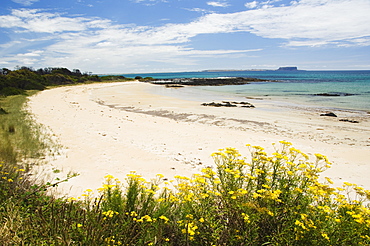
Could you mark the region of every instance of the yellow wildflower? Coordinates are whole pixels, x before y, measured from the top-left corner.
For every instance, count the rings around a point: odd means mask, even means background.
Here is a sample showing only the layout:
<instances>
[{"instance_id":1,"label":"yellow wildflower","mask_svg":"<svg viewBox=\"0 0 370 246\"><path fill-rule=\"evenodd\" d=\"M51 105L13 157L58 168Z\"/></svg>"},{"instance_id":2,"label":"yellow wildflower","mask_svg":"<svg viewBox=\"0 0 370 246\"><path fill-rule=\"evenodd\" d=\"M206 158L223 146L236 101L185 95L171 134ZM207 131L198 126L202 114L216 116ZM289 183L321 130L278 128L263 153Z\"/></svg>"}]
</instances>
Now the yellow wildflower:
<instances>
[{"instance_id":1,"label":"yellow wildflower","mask_svg":"<svg viewBox=\"0 0 370 246\"><path fill-rule=\"evenodd\" d=\"M113 179L115 178L111 175L106 175L104 178L108 180L108 181Z\"/></svg>"},{"instance_id":2,"label":"yellow wildflower","mask_svg":"<svg viewBox=\"0 0 370 246\"><path fill-rule=\"evenodd\" d=\"M166 216L163 215L158 218L161 219L165 221L166 224L169 220Z\"/></svg>"},{"instance_id":3,"label":"yellow wildflower","mask_svg":"<svg viewBox=\"0 0 370 246\"><path fill-rule=\"evenodd\" d=\"M327 234L325 233L321 233L322 237L328 240L330 240Z\"/></svg>"},{"instance_id":4,"label":"yellow wildflower","mask_svg":"<svg viewBox=\"0 0 370 246\"><path fill-rule=\"evenodd\" d=\"M242 213L242 214L244 221L244 222L249 223L251 222L248 215L244 213Z\"/></svg>"}]
</instances>

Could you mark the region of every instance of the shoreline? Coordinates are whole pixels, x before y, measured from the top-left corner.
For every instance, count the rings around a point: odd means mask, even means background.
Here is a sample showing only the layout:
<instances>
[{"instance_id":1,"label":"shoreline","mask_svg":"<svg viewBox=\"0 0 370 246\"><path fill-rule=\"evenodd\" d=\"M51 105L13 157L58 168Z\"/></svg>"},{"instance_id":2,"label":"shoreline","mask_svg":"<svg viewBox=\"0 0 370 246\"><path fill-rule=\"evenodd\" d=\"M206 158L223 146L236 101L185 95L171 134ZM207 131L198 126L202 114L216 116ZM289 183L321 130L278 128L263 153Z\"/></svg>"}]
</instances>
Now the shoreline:
<instances>
[{"instance_id":1,"label":"shoreline","mask_svg":"<svg viewBox=\"0 0 370 246\"><path fill-rule=\"evenodd\" d=\"M182 88L167 88L163 86L155 86L163 88L161 90L153 89L148 92L162 96L170 96L174 97L178 99L183 99L191 101L198 101L203 102L203 100L199 100L201 94L211 94L215 99L220 101L225 100L236 100L257 102L262 102L270 107L274 107L276 110L280 107L293 109L310 111L315 112L319 112L335 111L348 113L351 117L357 117L360 119L370 120L370 111L368 110L355 108L328 106L322 106L317 103L308 103L305 101L302 102L292 99L293 97L288 98L280 96L247 96L230 94L228 95L229 92L214 91L208 90L190 90L199 86L185 86ZM186 92L181 92L185 88ZM194 96L190 94L197 94ZM179 93L176 93L177 90Z\"/></svg>"},{"instance_id":2,"label":"shoreline","mask_svg":"<svg viewBox=\"0 0 370 246\"><path fill-rule=\"evenodd\" d=\"M78 196L85 190L101 187L105 175L110 174L124 182L127 173L134 170L149 179L160 173L170 180L176 175L189 176L204 167L213 165L211 154L221 148L233 147L239 150L243 156L249 156L246 144L259 145L265 148L269 154L274 150L271 144L284 140L292 142L293 146L310 155L317 153L327 155L334 166L321 175L331 177L337 187L345 181L357 184L370 190L370 182L366 176L369 167L368 158L370 128L368 119L357 124L338 121L329 117L321 117L315 112L308 112L297 109L283 108L278 111L263 102L253 102L257 108L218 108L201 106L199 102L180 99L151 93L152 85L138 82L124 82L122 83L81 85L70 87L62 87L44 91L30 98L28 109L35 117L37 121L50 129L64 147L62 154L41 168L43 173L50 178L61 177L70 171L77 172L79 176L59 186L58 191L61 195ZM53 170L61 170L57 175Z\"/></svg>"}]
</instances>

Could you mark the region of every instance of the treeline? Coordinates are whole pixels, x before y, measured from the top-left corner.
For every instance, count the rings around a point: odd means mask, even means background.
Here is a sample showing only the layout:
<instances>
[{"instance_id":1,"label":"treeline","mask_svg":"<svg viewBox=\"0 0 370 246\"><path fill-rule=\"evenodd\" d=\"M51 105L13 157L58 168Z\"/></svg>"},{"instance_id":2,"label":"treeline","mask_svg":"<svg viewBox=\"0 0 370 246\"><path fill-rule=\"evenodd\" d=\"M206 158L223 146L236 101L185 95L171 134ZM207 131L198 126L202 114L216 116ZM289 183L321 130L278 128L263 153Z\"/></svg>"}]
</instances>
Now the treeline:
<instances>
[{"instance_id":1,"label":"treeline","mask_svg":"<svg viewBox=\"0 0 370 246\"><path fill-rule=\"evenodd\" d=\"M41 68L36 70L31 67L26 67L18 67L13 71L6 68L0 69L0 96L7 96L12 95L23 94L27 90L44 90L47 86L64 85L82 83L89 81L97 82L101 81L122 80L126 78L123 76L109 76L109 78L101 77L94 75L90 72L86 72L82 73L79 69L74 69L71 71L66 68L60 68L58 67L54 68L50 67L46 68Z\"/></svg>"}]
</instances>

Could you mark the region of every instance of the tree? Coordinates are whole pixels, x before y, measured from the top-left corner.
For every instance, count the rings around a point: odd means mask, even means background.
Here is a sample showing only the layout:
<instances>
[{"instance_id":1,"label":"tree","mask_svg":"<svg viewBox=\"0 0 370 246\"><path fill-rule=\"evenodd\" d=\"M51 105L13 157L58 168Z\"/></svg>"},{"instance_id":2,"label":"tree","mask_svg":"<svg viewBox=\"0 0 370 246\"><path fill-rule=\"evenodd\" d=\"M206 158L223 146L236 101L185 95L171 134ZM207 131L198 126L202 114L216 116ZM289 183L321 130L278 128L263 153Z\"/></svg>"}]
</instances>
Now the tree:
<instances>
[{"instance_id":1,"label":"tree","mask_svg":"<svg viewBox=\"0 0 370 246\"><path fill-rule=\"evenodd\" d=\"M79 69L73 69L73 72L74 76L81 77L82 75L82 74Z\"/></svg>"},{"instance_id":2,"label":"tree","mask_svg":"<svg viewBox=\"0 0 370 246\"><path fill-rule=\"evenodd\" d=\"M10 72L12 71L6 68L2 68L1 70L0 68L0 74L5 75L6 75Z\"/></svg>"},{"instance_id":3,"label":"tree","mask_svg":"<svg viewBox=\"0 0 370 246\"><path fill-rule=\"evenodd\" d=\"M21 69L10 72L7 76L7 79L9 83L9 86L12 87L18 88L24 90L32 90L34 89L39 90L43 90L45 87L45 79L40 75L35 72L31 71L28 69Z\"/></svg>"},{"instance_id":4,"label":"tree","mask_svg":"<svg viewBox=\"0 0 370 246\"><path fill-rule=\"evenodd\" d=\"M72 76L73 74L69 69L65 68L52 68L52 73L55 74L57 73L67 75Z\"/></svg>"}]
</instances>

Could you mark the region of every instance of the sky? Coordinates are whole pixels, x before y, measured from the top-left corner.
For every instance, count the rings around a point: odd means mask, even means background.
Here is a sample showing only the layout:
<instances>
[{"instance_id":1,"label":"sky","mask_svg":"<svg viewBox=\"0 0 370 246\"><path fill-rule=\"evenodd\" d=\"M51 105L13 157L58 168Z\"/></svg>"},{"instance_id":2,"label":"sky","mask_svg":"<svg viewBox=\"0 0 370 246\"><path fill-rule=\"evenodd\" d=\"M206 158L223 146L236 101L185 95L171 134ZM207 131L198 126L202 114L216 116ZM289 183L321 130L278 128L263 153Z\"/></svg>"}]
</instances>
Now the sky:
<instances>
[{"instance_id":1,"label":"sky","mask_svg":"<svg viewBox=\"0 0 370 246\"><path fill-rule=\"evenodd\" d=\"M0 9L0 68L14 69L17 65L36 68L57 67L64 67L97 74L198 71L210 69L276 69L282 66L296 66L300 69L309 70L370 70L370 0L199 0L65 0L61 1L39 0L3 0Z\"/></svg>"}]
</instances>

